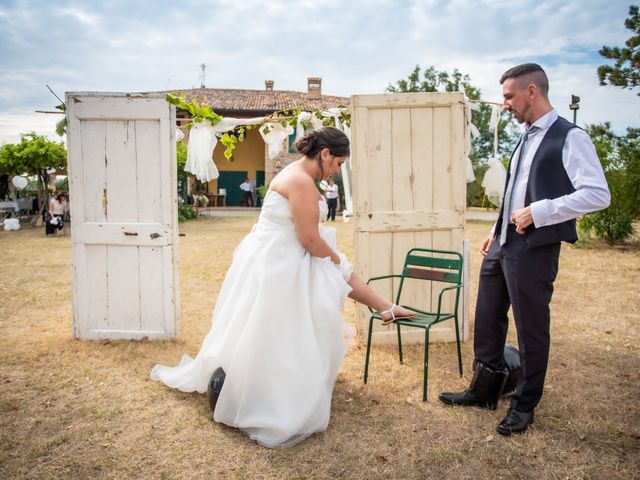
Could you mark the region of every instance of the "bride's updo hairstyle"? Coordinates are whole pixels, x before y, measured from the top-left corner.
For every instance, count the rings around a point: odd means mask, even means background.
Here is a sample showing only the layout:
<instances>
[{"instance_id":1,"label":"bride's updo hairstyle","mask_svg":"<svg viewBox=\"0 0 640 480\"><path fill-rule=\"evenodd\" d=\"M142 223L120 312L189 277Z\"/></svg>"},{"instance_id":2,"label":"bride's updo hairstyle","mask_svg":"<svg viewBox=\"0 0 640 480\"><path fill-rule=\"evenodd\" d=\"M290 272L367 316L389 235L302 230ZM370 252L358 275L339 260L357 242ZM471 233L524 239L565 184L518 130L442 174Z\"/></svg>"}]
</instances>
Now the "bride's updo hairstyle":
<instances>
[{"instance_id":1,"label":"bride's updo hairstyle","mask_svg":"<svg viewBox=\"0 0 640 480\"><path fill-rule=\"evenodd\" d=\"M323 148L328 148L330 153L337 157L346 157L350 156L350 152L349 139L343 132L336 128L332 127L323 127L319 129L309 131L305 135L295 142L295 146L298 152L309 158L316 160L322 172L323 170L320 153Z\"/></svg>"},{"instance_id":2,"label":"bride's updo hairstyle","mask_svg":"<svg viewBox=\"0 0 640 480\"><path fill-rule=\"evenodd\" d=\"M301 138L295 142L296 149L302 154L310 158L316 158L323 148L328 148L332 155L340 157L350 155L349 141L346 135L341 131L333 127L323 127L319 129L309 131Z\"/></svg>"}]
</instances>

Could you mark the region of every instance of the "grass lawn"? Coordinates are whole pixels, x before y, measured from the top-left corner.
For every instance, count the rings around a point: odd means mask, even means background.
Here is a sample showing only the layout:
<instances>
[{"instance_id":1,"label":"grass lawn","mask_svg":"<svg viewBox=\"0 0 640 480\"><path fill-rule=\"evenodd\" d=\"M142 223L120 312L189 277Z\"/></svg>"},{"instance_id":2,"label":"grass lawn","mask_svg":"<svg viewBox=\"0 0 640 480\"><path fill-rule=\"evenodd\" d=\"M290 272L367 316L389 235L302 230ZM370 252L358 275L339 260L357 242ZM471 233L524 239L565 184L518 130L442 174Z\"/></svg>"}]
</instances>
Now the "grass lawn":
<instances>
[{"instance_id":1,"label":"grass lawn","mask_svg":"<svg viewBox=\"0 0 640 480\"><path fill-rule=\"evenodd\" d=\"M463 344L464 378L458 377L454 344L435 344L430 351L429 403L421 402L421 346L407 347L405 365L398 365L395 346L375 346L369 385L363 385L364 346L356 340L348 352L335 389L329 429L288 450L273 451L260 447L237 430L212 422L205 395L179 393L147 378L154 363L177 364L183 352L194 356L210 326L210 316L235 245L250 230L255 218L197 219L180 225L185 237L180 237L181 340L163 342L79 341L72 338L70 294L71 241L69 237L44 238L43 229L28 228L15 232L0 232L0 478L114 478L178 479L183 478L320 479L513 479L628 479L640 477L640 248L611 248L597 242L575 246L563 246L552 306L552 344L545 392L533 427L524 435L504 439L493 430L509 406L504 400L495 412L472 408L449 408L437 402L438 391L462 389L468 385L473 351L472 341ZM474 306L480 255L476 252L490 225L469 221L466 234L472 244L471 305ZM341 249L353 259L352 225L336 222ZM347 301L345 317L353 322L354 304ZM508 341L516 343L512 326Z\"/></svg>"}]
</instances>

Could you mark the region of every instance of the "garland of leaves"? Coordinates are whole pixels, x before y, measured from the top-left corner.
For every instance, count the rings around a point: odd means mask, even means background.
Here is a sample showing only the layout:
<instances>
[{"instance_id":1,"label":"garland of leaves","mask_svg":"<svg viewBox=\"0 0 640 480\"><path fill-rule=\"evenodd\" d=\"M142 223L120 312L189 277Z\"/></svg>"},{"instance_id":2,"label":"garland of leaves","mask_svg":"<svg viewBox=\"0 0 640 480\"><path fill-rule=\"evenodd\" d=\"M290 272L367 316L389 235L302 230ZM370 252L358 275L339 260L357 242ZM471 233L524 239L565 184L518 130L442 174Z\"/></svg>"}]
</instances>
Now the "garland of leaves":
<instances>
[{"instance_id":1,"label":"garland of leaves","mask_svg":"<svg viewBox=\"0 0 640 480\"><path fill-rule=\"evenodd\" d=\"M278 110L264 117L263 122L259 124L239 126L233 130L224 133L220 139L225 148L224 155L229 161L233 161L233 154L238 142L243 142L248 131L256 127L260 128L265 124L279 123L284 127L289 125L296 128L299 116L304 110L300 107L292 109L286 109ZM201 122L206 119L214 126L224 118L215 113L210 106L201 104L194 100L187 102L185 98L170 94L166 94L167 102L191 114L193 120L184 126L190 126L195 122ZM334 126L334 116L322 116L322 110L312 110L311 114L322 121L323 126ZM340 121L350 128L351 122L351 113L346 110L346 106L339 105L341 112ZM302 120L301 124L306 131L312 127L310 120ZM264 129L265 134L269 134L270 128L268 124Z\"/></svg>"},{"instance_id":2,"label":"garland of leaves","mask_svg":"<svg viewBox=\"0 0 640 480\"><path fill-rule=\"evenodd\" d=\"M252 129L267 124L279 123L284 127L289 125L296 128L299 116L304 110L300 107L292 109L284 109L276 111L266 116L261 124L243 125L223 134L220 141L225 148L224 155L229 161L233 161L233 153L238 143L244 141L247 132ZM165 96L167 102L190 113L193 121L183 126L191 126L194 122L198 123L207 120L214 126L224 118L215 112L210 106L201 104L194 100L187 102L185 98L170 93ZM322 110L312 110L311 114L322 121L323 126L333 126L335 117L322 115ZM341 112L340 121L349 128L351 124L351 114L344 105L339 105ZM66 116L56 124L56 133L62 137L66 132L67 120ZM301 124L306 131L312 127L310 120L302 120ZM54 108L66 113L66 106L64 102ZM268 125L264 130L267 135L271 129Z\"/></svg>"}]
</instances>

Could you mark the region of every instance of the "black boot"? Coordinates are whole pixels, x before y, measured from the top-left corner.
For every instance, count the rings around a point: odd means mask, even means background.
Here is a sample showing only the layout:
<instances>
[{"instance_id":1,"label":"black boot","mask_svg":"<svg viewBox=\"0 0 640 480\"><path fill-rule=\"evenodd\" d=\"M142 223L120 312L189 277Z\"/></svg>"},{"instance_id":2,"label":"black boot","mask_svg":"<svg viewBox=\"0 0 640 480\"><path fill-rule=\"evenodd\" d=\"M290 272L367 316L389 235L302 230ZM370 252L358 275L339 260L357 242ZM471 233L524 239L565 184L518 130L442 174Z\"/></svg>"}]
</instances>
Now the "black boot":
<instances>
[{"instance_id":1,"label":"black boot","mask_svg":"<svg viewBox=\"0 0 640 480\"><path fill-rule=\"evenodd\" d=\"M512 394L516 388L518 380L521 374L521 364L519 351L513 345L506 344L504 350L504 359L508 372L508 374L503 391L503 395Z\"/></svg>"},{"instance_id":2,"label":"black boot","mask_svg":"<svg viewBox=\"0 0 640 480\"><path fill-rule=\"evenodd\" d=\"M223 369L219 366L213 373L208 383L207 390L207 394L209 405L213 413L215 411L215 407L220 393L222 389L226 375Z\"/></svg>"},{"instance_id":3,"label":"black boot","mask_svg":"<svg viewBox=\"0 0 640 480\"><path fill-rule=\"evenodd\" d=\"M518 380L521 374L521 364L519 351L513 346L507 343L504 348L504 354L503 356L506 367L508 373L503 390L502 395L503 396L509 395L514 393L517 385ZM475 371L477 360L474 358L471 369Z\"/></svg>"},{"instance_id":4,"label":"black boot","mask_svg":"<svg viewBox=\"0 0 640 480\"><path fill-rule=\"evenodd\" d=\"M468 389L460 393L456 393L444 392L439 395L439 399L446 404L451 405L474 406L495 410L502 392L507 375L507 370L499 371L493 370L479 362L477 362L472 380Z\"/></svg>"}]
</instances>

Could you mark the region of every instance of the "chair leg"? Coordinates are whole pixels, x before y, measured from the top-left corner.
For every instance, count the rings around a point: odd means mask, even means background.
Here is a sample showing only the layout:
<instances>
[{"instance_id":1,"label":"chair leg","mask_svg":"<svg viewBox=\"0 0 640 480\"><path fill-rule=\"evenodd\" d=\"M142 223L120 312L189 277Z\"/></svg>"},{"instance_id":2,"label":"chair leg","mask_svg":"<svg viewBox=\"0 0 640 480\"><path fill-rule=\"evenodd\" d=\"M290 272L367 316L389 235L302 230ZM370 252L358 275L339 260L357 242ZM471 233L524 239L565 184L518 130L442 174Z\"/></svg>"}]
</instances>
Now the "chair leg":
<instances>
[{"instance_id":1,"label":"chair leg","mask_svg":"<svg viewBox=\"0 0 640 480\"><path fill-rule=\"evenodd\" d=\"M400 325L396 324L397 330L398 344L399 356L400 364L404 363L403 362L403 354L401 338L401 330Z\"/></svg>"},{"instance_id":2,"label":"chair leg","mask_svg":"<svg viewBox=\"0 0 640 480\"><path fill-rule=\"evenodd\" d=\"M461 354L460 335L457 314L454 318L455 326L456 337L457 351L459 368L459 372L461 377L463 376L463 368Z\"/></svg>"},{"instance_id":3,"label":"chair leg","mask_svg":"<svg viewBox=\"0 0 640 480\"><path fill-rule=\"evenodd\" d=\"M423 402L427 402L428 380L428 362L429 340L429 328L425 328L425 351L424 362L423 385Z\"/></svg>"},{"instance_id":4,"label":"chair leg","mask_svg":"<svg viewBox=\"0 0 640 480\"><path fill-rule=\"evenodd\" d=\"M373 317L370 317L369 323L368 336L366 354L365 365L364 378L364 382L366 385L368 378L369 359L370 355L371 343L372 333Z\"/></svg>"}]
</instances>

